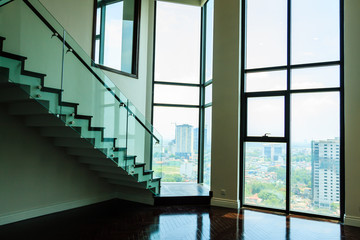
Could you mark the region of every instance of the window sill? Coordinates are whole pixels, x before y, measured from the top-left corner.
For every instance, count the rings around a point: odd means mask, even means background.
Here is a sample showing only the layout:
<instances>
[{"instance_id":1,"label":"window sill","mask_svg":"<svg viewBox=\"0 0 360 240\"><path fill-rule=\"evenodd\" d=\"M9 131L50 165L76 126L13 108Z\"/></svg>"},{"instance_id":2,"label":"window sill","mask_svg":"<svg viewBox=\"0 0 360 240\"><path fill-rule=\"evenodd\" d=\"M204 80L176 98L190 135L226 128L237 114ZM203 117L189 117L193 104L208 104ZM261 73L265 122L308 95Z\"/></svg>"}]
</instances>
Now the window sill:
<instances>
[{"instance_id":1,"label":"window sill","mask_svg":"<svg viewBox=\"0 0 360 240\"><path fill-rule=\"evenodd\" d=\"M100 68L100 69L108 71L113 73L122 75L133 78L138 79L138 75L137 74L133 74L125 72L112 68L102 65L94 63L93 62L93 66Z\"/></svg>"}]
</instances>

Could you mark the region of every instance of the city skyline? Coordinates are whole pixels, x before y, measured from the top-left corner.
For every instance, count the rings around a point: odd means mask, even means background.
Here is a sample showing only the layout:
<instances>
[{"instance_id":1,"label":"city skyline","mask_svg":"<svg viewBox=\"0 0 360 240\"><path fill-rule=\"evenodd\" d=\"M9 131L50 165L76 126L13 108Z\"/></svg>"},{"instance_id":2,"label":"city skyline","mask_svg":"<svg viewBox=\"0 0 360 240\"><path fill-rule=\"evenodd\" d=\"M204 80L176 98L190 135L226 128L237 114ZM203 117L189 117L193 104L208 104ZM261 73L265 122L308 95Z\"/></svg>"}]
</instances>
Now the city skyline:
<instances>
[{"instance_id":1,"label":"city skyline","mask_svg":"<svg viewBox=\"0 0 360 240\"><path fill-rule=\"evenodd\" d=\"M293 211L298 211L333 216L338 216L340 213L340 155L340 141L338 137L333 139L325 139L314 141L308 146L291 147L290 162L291 179L290 180L290 206ZM286 144L282 143L246 143L245 188L245 201L247 204L280 209L285 209L286 199L285 182L286 184Z\"/></svg>"}]
</instances>

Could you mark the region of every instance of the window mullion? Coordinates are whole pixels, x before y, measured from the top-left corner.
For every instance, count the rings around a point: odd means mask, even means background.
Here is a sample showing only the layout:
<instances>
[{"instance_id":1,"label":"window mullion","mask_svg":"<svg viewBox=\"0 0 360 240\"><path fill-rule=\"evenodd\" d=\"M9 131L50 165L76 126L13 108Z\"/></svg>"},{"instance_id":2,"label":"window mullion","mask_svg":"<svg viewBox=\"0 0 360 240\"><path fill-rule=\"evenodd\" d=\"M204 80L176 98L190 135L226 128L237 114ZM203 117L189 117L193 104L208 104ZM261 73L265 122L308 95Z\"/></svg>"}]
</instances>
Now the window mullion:
<instances>
[{"instance_id":1,"label":"window mullion","mask_svg":"<svg viewBox=\"0 0 360 240\"><path fill-rule=\"evenodd\" d=\"M106 9L106 5L103 5L101 8L101 13L100 30L100 42L99 59L99 64L104 64L104 51L105 33L105 23Z\"/></svg>"},{"instance_id":2,"label":"window mullion","mask_svg":"<svg viewBox=\"0 0 360 240\"><path fill-rule=\"evenodd\" d=\"M291 112L290 114L291 108L291 98L290 94L291 84L291 0L287 0L287 92L285 98L285 127L286 149L286 213L289 214L290 210L290 201L291 195L290 197L291 189L291 158L290 160L291 154L290 138L291 130L290 132L291 126L290 127Z\"/></svg>"}]
</instances>

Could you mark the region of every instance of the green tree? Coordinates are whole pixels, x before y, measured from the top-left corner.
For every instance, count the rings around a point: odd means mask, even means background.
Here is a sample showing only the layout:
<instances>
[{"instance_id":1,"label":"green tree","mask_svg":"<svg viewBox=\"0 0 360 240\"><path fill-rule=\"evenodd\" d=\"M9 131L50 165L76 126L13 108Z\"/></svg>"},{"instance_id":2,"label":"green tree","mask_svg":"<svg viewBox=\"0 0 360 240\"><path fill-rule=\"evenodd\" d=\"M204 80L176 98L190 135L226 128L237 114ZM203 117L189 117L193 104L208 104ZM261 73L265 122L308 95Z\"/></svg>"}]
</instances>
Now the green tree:
<instances>
[{"instance_id":1,"label":"green tree","mask_svg":"<svg viewBox=\"0 0 360 240\"><path fill-rule=\"evenodd\" d=\"M253 184L252 182L250 189L251 187L251 190L252 194L261 193L259 192L266 188L264 184L259 182L254 182Z\"/></svg>"},{"instance_id":2,"label":"green tree","mask_svg":"<svg viewBox=\"0 0 360 240\"><path fill-rule=\"evenodd\" d=\"M162 180L164 182L182 182L183 180L182 176L179 174L164 174Z\"/></svg>"},{"instance_id":3,"label":"green tree","mask_svg":"<svg viewBox=\"0 0 360 240\"><path fill-rule=\"evenodd\" d=\"M294 184L301 184L305 185L305 186L310 188L311 186L311 171L304 169L299 169L292 172L292 180Z\"/></svg>"},{"instance_id":4,"label":"green tree","mask_svg":"<svg viewBox=\"0 0 360 240\"><path fill-rule=\"evenodd\" d=\"M286 180L286 169L281 167L280 168L278 167L269 167L268 170L268 172L275 172L277 175L277 179L285 182Z\"/></svg>"},{"instance_id":5,"label":"green tree","mask_svg":"<svg viewBox=\"0 0 360 240\"><path fill-rule=\"evenodd\" d=\"M340 204L336 202L332 202L334 203L331 203L330 208L331 206L331 210L335 211L339 209L340 208Z\"/></svg>"}]
</instances>

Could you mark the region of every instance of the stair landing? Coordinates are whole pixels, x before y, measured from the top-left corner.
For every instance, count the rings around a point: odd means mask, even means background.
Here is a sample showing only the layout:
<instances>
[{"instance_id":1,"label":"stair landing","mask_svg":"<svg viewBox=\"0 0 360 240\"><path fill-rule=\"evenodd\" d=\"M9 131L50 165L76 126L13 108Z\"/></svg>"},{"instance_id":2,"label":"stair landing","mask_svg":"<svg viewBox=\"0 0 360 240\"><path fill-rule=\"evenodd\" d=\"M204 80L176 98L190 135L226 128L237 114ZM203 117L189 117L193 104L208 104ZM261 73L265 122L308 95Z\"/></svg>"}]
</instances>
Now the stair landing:
<instances>
[{"instance_id":1,"label":"stair landing","mask_svg":"<svg viewBox=\"0 0 360 240\"><path fill-rule=\"evenodd\" d=\"M192 204L209 205L212 194L208 187L202 184L192 183L167 183L162 182L161 187L160 195L155 197L155 205L185 205Z\"/></svg>"}]
</instances>

